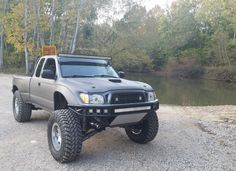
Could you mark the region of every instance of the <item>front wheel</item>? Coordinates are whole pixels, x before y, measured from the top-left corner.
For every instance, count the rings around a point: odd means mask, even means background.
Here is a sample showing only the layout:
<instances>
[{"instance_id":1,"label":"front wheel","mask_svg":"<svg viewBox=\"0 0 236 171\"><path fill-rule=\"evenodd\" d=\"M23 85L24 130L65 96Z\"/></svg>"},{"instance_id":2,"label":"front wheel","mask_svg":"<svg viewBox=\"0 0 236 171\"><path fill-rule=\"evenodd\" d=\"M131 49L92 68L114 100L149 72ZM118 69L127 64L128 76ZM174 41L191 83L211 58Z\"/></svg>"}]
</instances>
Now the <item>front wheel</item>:
<instances>
[{"instance_id":1,"label":"front wheel","mask_svg":"<svg viewBox=\"0 0 236 171\"><path fill-rule=\"evenodd\" d=\"M48 142L50 151L53 157L58 161L62 163L65 163L70 162L76 159L80 153L82 147L83 137L83 136L80 123L78 116L67 109L61 109L63 110L58 110L52 113L49 120L47 134L48 132Z\"/></svg>"},{"instance_id":2,"label":"front wheel","mask_svg":"<svg viewBox=\"0 0 236 171\"><path fill-rule=\"evenodd\" d=\"M153 140L156 136L158 132L159 125L158 120L158 118L155 111L151 111L145 116L141 122L135 125L130 126L125 128L126 133L129 138L133 141L137 143L144 144L149 142Z\"/></svg>"}]
</instances>

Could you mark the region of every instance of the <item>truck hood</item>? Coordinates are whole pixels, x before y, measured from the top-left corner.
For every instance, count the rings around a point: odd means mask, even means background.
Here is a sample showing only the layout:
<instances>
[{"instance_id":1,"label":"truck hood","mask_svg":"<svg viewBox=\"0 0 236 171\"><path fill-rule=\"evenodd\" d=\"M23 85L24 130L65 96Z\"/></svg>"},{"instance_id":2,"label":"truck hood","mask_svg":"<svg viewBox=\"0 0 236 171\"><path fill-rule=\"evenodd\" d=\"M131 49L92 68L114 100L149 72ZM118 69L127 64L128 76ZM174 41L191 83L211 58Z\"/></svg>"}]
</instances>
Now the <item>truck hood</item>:
<instances>
[{"instance_id":1,"label":"truck hood","mask_svg":"<svg viewBox=\"0 0 236 171\"><path fill-rule=\"evenodd\" d=\"M117 90L144 90L149 91L153 90L151 86L145 83L136 81L132 81L124 79L118 78L66 78L63 82L67 84L65 85L69 87L68 88L75 90L73 91L78 91L87 93L102 92Z\"/></svg>"}]
</instances>

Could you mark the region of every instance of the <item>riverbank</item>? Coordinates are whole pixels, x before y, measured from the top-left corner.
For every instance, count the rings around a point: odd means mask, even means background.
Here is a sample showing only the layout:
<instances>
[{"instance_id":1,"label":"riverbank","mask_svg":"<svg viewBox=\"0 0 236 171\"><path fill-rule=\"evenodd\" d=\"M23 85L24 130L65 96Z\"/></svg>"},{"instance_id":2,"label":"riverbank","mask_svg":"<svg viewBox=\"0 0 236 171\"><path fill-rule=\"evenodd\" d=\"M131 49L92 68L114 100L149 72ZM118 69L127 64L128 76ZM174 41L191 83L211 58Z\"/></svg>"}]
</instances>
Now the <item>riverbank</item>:
<instances>
[{"instance_id":1,"label":"riverbank","mask_svg":"<svg viewBox=\"0 0 236 171\"><path fill-rule=\"evenodd\" d=\"M236 105L227 105L207 106L181 106L169 105L165 104L161 106L161 111L164 112L175 115L177 111L189 117L194 118L200 121L213 122L222 123L226 123L235 124L236 126Z\"/></svg>"},{"instance_id":2,"label":"riverbank","mask_svg":"<svg viewBox=\"0 0 236 171\"><path fill-rule=\"evenodd\" d=\"M174 78L183 79L205 79L219 81L227 82L232 83L236 83L236 68L235 66L227 67L208 67L194 66L188 67L176 66L172 68L168 67L158 71L156 71L153 73L159 76L162 76Z\"/></svg>"},{"instance_id":3,"label":"riverbank","mask_svg":"<svg viewBox=\"0 0 236 171\"><path fill-rule=\"evenodd\" d=\"M206 68L204 74L202 78L207 79L215 80L219 81L223 81L231 83L236 83L236 67L232 67L234 66L230 67L210 67Z\"/></svg>"}]
</instances>

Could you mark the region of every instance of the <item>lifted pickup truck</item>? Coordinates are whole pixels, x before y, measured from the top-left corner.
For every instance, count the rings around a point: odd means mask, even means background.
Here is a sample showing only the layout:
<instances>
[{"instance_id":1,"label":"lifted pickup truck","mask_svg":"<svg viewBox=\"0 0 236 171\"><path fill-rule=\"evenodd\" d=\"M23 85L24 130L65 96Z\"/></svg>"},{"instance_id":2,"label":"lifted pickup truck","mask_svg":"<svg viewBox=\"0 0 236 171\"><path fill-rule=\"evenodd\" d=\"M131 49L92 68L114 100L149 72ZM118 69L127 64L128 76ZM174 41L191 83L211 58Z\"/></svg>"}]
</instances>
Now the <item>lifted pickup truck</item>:
<instances>
[{"instance_id":1,"label":"lifted pickup truck","mask_svg":"<svg viewBox=\"0 0 236 171\"><path fill-rule=\"evenodd\" d=\"M121 72L116 73L111 64L111 58L106 57L80 56L62 54L53 56L44 56L39 59L31 76L32 77L14 77L12 90L13 94L13 111L16 121L21 122L30 121L32 110L42 109L51 112L48 124L48 142L50 151L53 157L58 161L63 163L75 160L81 151L83 141L108 127L120 127L124 128L128 137L136 143L144 144L154 139L158 131L158 118L155 111L159 108L159 103L151 86L145 83L123 79L125 73Z\"/></svg>"}]
</instances>

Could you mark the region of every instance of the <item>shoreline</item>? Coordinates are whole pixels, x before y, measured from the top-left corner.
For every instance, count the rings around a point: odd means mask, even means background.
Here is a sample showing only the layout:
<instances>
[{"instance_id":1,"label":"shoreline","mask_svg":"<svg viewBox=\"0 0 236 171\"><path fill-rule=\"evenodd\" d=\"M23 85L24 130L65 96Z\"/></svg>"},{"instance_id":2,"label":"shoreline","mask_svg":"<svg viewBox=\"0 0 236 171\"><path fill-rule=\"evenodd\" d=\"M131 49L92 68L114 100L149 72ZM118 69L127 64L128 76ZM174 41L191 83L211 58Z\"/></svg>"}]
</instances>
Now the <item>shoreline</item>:
<instances>
[{"instance_id":1,"label":"shoreline","mask_svg":"<svg viewBox=\"0 0 236 171\"><path fill-rule=\"evenodd\" d=\"M151 74L157 76L161 76L163 77L177 79L182 80L186 79L187 80L210 80L214 81L232 83L236 83L236 66L226 67L220 66L222 67L202 67L198 70L194 70L194 68L183 68L179 69L177 68L181 66L176 66L176 68L170 69L168 69L164 68L160 70L156 70L148 72L142 71L144 72L126 71L125 72L133 74ZM12 67L14 68L5 68L1 70L0 69L0 74L17 75L25 75L25 73L24 68L16 68Z\"/></svg>"},{"instance_id":2,"label":"shoreline","mask_svg":"<svg viewBox=\"0 0 236 171\"><path fill-rule=\"evenodd\" d=\"M236 83L236 67L234 66L230 67L203 67L197 70L192 69L194 68L182 69L174 69L169 71L165 69L159 71L155 71L151 73L158 76L168 77L169 78L185 79L195 79L193 80L201 79L217 81L222 82L232 83Z\"/></svg>"},{"instance_id":3,"label":"shoreline","mask_svg":"<svg viewBox=\"0 0 236 171\"><path fill-rule=\"evenodd\" d=\"M227 123L236 124L236 105L227 105L207 106L182 106L165 104L161 104L159 110L157 110L157 114L159 112L163 113L172 114L180 113L183 115L202 121L215 122L223 123Z\"/></svg>"}]
</instances>

